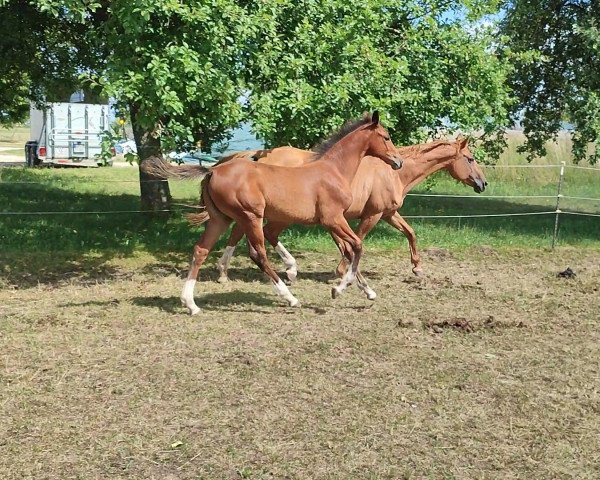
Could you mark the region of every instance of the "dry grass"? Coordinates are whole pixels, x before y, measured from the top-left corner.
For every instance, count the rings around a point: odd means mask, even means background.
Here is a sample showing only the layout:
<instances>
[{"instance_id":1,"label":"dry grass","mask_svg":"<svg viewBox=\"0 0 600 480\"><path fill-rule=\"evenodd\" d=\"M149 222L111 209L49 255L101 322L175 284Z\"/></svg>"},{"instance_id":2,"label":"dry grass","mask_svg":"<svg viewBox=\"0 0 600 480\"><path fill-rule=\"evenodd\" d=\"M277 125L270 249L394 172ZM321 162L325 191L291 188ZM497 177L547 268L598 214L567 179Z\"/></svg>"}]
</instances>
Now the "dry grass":
<instances>
[{"instance_id":1,"label":"dry grass","mask_svg":"<svg viewBox=\"0 0 600 480\"><path fill-rule=\"evenodd\" d=\"M28 126L21 126L17 127L7 128L0 127L0 145L11 146L15 148L19 148L22 150L25 144L29 139L30 130Z\"/></svg>"},{"instance_id":2,"label":"dry grass","mask_svg":"<svg viewBox=\"0 0 600 480\"><path fill-rule=\"evenodd\" d=\"M427 275L421 282L411 279L405 254L369 254L363 267L381 298L370 304L355 288L333 303L326 283L335 264L334 255L313 253L300 257L302 277L293 290L305 305L299 310L284 307L253 267L238 257L232 276L238 279L225 286L209 281L199 283L201 314L193 318L184 314L178 301L185 258L162 264L150 257L105 261L89 257L68 263L57 257L40 273L5 267L0 278L0 478L5 479L130 479L234 479L565 478L600 478L599 315L600 268L597 250L546 252L483 248L452 253L432 248L424 256ZM575 279L557 278L555 273L570 266L578 273ZM216 279L215 269L208 267L205 278ZM17 265L5 256L3 265Z\"/></svg>"}]
</instances>

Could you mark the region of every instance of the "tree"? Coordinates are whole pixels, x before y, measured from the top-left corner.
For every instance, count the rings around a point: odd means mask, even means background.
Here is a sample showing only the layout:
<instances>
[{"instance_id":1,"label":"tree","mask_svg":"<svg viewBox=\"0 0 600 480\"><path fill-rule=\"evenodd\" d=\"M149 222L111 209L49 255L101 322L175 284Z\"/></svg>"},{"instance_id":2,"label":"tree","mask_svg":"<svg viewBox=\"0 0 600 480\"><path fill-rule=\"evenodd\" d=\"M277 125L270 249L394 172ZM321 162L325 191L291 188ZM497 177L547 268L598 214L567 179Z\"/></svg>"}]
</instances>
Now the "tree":
<instances>
[{"instance_id":1,"label":"tree","mask_svg":"<svg viewBox=\"0 0 600 480\"><path fill-rule=\"evenodd\" d=\"M530 157L545 154L544 142L556 136L565 120L576 126L573 138L573 151L576 162L587 157L591 163L596 163L600 157L600 48L600 3L593 0L513 0L506 4L506 14L500 28L512 50L523 55L523 61L517 62L514 74L510 78L510 84L518 98L513 111L513 117L521 117L527 139L524 149L530 153ZM588 145L591 141L595 144L590 152Z\"/></svg>"},{"instance_id":2,"label":"tree","mask_svg":"<svg viewBox=\"0 0 600 480\"><path fill-rule=\"evenodd\" d=\"M185 148L200 142L205 146L225 137L228 129L239 123L242 113L238 99L243 92L239 71L241 67L240 50L247 21L241 8L232 0L203 1L141 0L133 3L125 0L68 1L44 0L28 2L21 0L9 0L4 9L15 12L25 5L27 9L25 24L33 27L24 36L29 35L38 26L30 20L36 15L49 17L58 24L57 35L73 35L73 40L66 45L67 50L83 58L76 64L69 59L59 59L57 70L64 68L71 72L75 64L80 85L116 99L119 111L130 114L141 164L161 156L164 148ZM149 177L140 169L142 204L148 210L161 210L169 206L170 193L167 182ZM19 84L28 90L26 97L32 97L40 83L40 77L29 76ZM40 42L31 42L40 62L52 61L51 52L40 48ZM8 58L10 64L17 65L16 59L22 52L18 45ZM30 65L24 72L32 71Z\"/></svg>"},{"instance_id":3,"label":"tree","mask_svg":"<svg viewBox=\"0 0 600 480\"><path fill-rule=\"evenodd\" d=\"M65 20L39 9L32 3L26 0L14 0L0 6L0 50L0 124L9 124L23 120L29 113L30 101L38 103L68 98L78 86L78 71L85 66L82 60L94 57L89 54L82 36L83 26L76 24L70 24Z\"/></svg>"},{"instance_id":4,"label":"tree","mask_svg":"<svg viewBox=\"0 0 600 480\"><path fill-rule=\"evenodd\" d=\"M402 2L379 0L309 0L301 2L285 0L277 2L249 2L255 28L250 44L246 81L250 92L249 107L257 133L271 145L286 143L308 148L329 130L363 111L377 108L386 113L385 122L399 144L421 140L446 128L481 129L489 136L502 130L506 123L511 96L505 80L511 71L510 55L497 44L492 31L479 22L483 15L497 11L497 2L416 0Z\"/></svg>"}]
</instances>

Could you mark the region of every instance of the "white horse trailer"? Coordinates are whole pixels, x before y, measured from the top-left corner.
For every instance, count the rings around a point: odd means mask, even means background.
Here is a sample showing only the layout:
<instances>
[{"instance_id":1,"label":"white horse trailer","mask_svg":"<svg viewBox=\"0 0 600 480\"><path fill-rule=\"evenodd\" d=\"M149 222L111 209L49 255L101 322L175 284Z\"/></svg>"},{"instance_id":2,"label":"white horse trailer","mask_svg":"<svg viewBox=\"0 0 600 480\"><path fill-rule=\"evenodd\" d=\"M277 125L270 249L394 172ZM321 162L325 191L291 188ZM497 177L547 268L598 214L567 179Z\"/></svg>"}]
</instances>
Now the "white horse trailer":
<instances>
[{"instance_id":1,"label":"white horse trailer","mask_svg":"<svg viewBox=\"0 0 600 480\"><path fill-rule=\"evenodd\" d=\"M32 105L30 112L30 141L26 142L25 150L26 164L31 167L44 164L83 166L98 166L102 163L99 159L103 132L109 128L109 105L78 103L48 103L44 109L39 109Z\"/></svg>"}]
</instances>

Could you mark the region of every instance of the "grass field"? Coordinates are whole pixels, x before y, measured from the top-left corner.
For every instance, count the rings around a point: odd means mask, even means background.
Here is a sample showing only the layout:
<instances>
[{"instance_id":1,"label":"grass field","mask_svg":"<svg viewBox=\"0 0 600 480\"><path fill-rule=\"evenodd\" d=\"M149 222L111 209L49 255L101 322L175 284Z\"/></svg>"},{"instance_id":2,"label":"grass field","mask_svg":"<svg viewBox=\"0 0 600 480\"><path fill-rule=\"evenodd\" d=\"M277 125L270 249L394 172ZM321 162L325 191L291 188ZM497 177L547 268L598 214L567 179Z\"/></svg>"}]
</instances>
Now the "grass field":
<instances>
[{"instance_id":1,"label":"grass field","mask_svg":"<svg viewBox=\"0 0 600 480\"><path fill-rule=\"evenodd\" d=\"M68 479L396 479L599 478L600 400L599 390L600 270L597 251L562 248L555 252L474 247L457 251L430 248L424 254L426 277L418 282L409 276L406 259L393 253L367 252L363 268L380 297L371 304L354 287L335 302L330 299L328 282L336 262L335 255L311 252L300 255L301 276L293 290L304 305L299 309L286 308L245 258L237 260L229 285L217 284L215 268L208 268L196 290L202 311L197 317L186 316L178 301L187 254L173 254L168 262L146 255L81 262L60 255L3 273L0 291L0 479ZM575 279L556 278L568 264L578 273Z\"/></svg>"},{"instance_id":2,"label":"grass field","mask_svg":"<svg viewBox=\"0 0 600 480\"><path fill-rule=\"evenodd\" d=\"M12 146L22 152L23 148L25 144L29 139L29 135L30 131L29 127L23 126L9 128L4 128L0 127L0 145L8 146Z\"/></svg>"},{"instance_id":3,"label":"grass field","mask_svg":"<svg viewBox=\"0 0 600 480\"><path fill-rule=\"evenodd\" d=\"M154 221L136 213L112 214L4 216L0 229L0 239L6 251L32 250L49 252L68 251L116 251L125 255L140 249L157 255L165 251L187 252L200 231L190 228L179 213L167 221ZM55 169L40 169L32 170L13 168L0 170L0 201L4 212L66 211L83 212L139 210L139 187L136 168L108 168L89 170ZM536 177L541 169L519 169L517 179L505 180L506 169L488 169L486 173L490 184L484 195L480 195L440 174L434 188L425 193L469 195L465 198L408 197L402 211L404 215L438 215L548 212L555 210L558 168L552 168L550 179ZM464 247L474 244L483 244L499 247L518 245L543 248L550 244L555 215L535 216L463 219L411 219L421 246ZM593 218L562 215L560 221L559 243L564 245L599 246L600 222ZM600 198L600 168L596 171L568 169L562 193L571 197ZM330 250L334 248L328 236L321 229L294 227L282 237L293 249ZM405 243L391 226L379 225L370 235L368 243L372 248L389 249ZM198 203L198 182L170 182L175 203ZM600 201L566 199L561 199L561 208L565 211L600 213ZM488 197L517 194L522 195L546 195L554 198L516 199ZM426 192L417 188L413 193Z\"/></svg>"},{"instance_id":4,"label":"grass field","mask_svg":"<svg viewBox=\"0 0 600 480\"><path fill-rule=\"evenodd\" d=\"M303 305L299 310L286 307L241 250L232 265L230 283L218 285L214 254L203 271L195 293L202 313L188 317L178 301L192 245L202 228L190 229L179 212L165 220L134 213L75 213L139 210L139 187L136 168L64 169L0 168L0 212L64 212L57 215L0 215L0 479L314 479L600 479L600 353L600 217L561 216L558 248L549 250L555 215L476 219L412 219L423 255L424 278L412 277L406 241L387 225L378 226L367 240L362 268L379 298L369 303L354 286L335 302L328 296L338 255L329 237L319 229L294 227L282 239L299 261L300 278L291 288ZM440 215L554 211L555 199L491 198L498 195L555 195L558 169L486 169L490 188L481 196L441 175L429 193L470 195L466 198L407 197L403 215ZM600 171L567 169L563 193L571 197L600 198ZM176 204L198 202L198 183L170 182ZM600 202L564 198L561 209L600 213ZM576 272L574 279L556 276L568 266Z\"/></svg>"}]
</instances>

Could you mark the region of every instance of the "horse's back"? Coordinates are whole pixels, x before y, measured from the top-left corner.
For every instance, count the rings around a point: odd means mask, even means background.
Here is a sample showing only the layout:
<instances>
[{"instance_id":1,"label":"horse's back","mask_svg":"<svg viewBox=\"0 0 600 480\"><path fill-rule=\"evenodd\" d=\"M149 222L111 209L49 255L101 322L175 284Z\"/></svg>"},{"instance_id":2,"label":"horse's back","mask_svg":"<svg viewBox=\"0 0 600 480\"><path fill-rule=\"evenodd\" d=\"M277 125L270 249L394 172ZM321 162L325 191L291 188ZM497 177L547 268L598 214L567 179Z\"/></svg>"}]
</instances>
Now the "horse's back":
<instances>
[{"instance_id":1,"label":"horse's back","mask_svg":"<svg viewBox=\"0 0 600 480\"><path fill-rule=\"evenodd\" d=\"M282 146L284 147L279 147L272 150L265 156L259 159L258 162L263 164L288 167L299 167L311 161L314 156L313 152L308 151L289 146Z\"/></svg>"}]
</instances>

